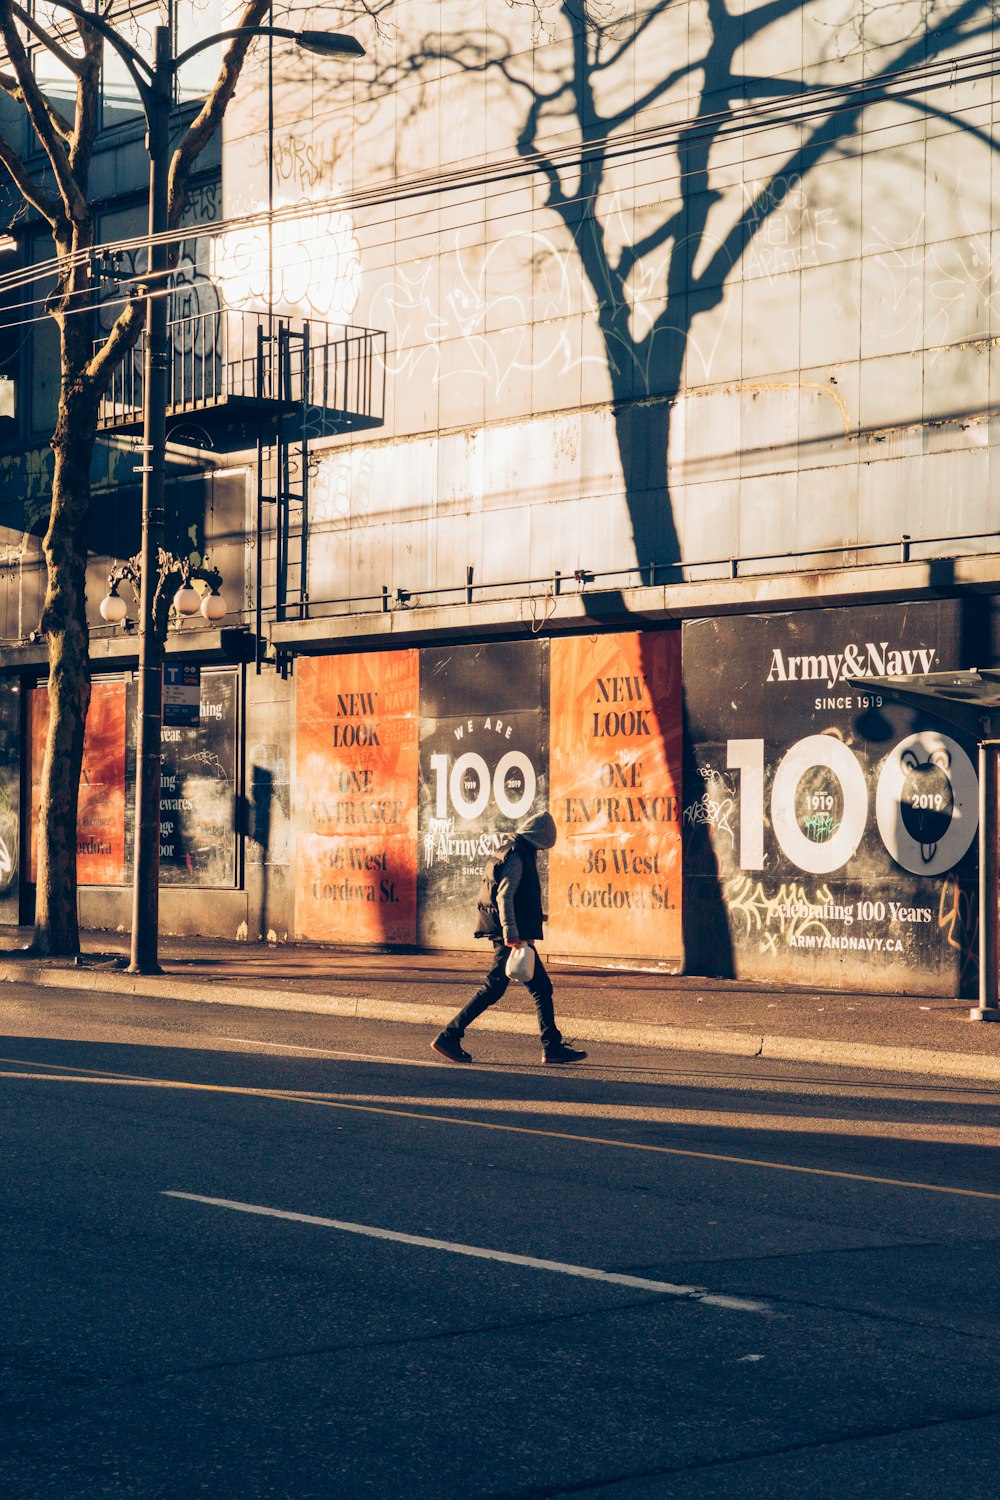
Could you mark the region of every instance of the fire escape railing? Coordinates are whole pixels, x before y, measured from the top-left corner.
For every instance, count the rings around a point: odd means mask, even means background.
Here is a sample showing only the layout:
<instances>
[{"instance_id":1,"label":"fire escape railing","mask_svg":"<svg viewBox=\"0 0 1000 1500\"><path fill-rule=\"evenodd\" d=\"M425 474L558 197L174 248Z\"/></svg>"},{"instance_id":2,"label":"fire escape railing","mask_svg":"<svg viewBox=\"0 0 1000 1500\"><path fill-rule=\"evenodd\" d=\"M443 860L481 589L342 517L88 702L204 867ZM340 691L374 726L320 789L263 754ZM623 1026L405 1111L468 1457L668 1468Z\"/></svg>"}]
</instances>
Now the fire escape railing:
<instances>
[{"instance_id":1,"label":"fire escape railing","mask_svg":"<svg viewBox=\"0 0 1000 1500\"><path fill-rule=\"evenodd\" d=\"M382 421L384 409L386 335L379 331L261 313L217 309L171 320L168 329L170 352L168 416L246 403L287 407L304 403L340 418L344 425L375 425ZM139 425L143 412L143 340L116 369L101 405L99 425L103 431ZM288 359L283 334L300 334L308 328L299 358Z\"/></svg>"}]
</instances>

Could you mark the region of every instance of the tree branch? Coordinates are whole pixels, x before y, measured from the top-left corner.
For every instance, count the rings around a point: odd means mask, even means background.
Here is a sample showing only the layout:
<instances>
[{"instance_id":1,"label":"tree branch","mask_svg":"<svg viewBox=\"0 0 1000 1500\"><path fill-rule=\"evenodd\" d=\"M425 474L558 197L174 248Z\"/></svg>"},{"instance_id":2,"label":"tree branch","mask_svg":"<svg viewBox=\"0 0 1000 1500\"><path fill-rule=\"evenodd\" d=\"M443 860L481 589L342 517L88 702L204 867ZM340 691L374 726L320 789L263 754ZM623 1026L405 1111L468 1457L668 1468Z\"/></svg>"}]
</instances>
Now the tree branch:
<instances>
[{"instance_id":1,"label":"tree branch","mask_svg":"<svg viewBox=\"0 0 1000 1500\"><path fill-rule=\"evenodd\" d=\"M21 91L25 110L53 169L65 216L82 223L88 216L86 198L72 170L66 148L66 137L53 119L52 111L39 88L13 16L12 0L0 0L0 32ZM47 214L50 223L55 223L51 214Z\"/></svg>"},{"instance_id":2,"label":"tree branch","mask_svg":"<svg viewBox=\"0 0 1000 1500\"><path fill-rule=\"evenodd\" d=\"M85 187L89 171L98 125L101 90L101 69L104 52L104 40L96 30L79 22L79 28L84 48L77 77L76 127L70 143L69 163L75 179Z\"/></svg>"},{"instance_id":3,"label":"tree branch","mask_svg":"<svg viewBox=\"0 0 1000 1500\"><path fill-rule=\"evenodd\" d=\"M61 205L58 197L45 188L43 184L33 178L19 155L6 140L0 137L0 163L8 172L17 190L29 205L51 223L59 218Z\"/></svg>"},{"instance_id":4,"label":"tree branch","mask_svg":"<svg viewBox=\"0 0 1000 1500\"><path fill-rule=\"evenodd\" d=\"M269 9L269 0L248 0L241 17L235 24L241 28L247 28L246 34L233 39L226 50L217 79L201 110L187 129L172 158L168 185L170 226L175 228L179 224L187 199L187 181L192 165L218 128L236 88L247 52L254 39L249 29L261 24Z\"/></svg>"},{"instance_id":5,"label":"tree branch","mask_svg":"<svg viewBox=\"0 0 1000 1500\"><path fill-rule=\"evenodd\" d=\"M6 94L17 103L26 108L26 101L19 82L13 75L0 73L0 90ZM54 127L65 141L69 140L72 134L72 125L50 101L44 100L45 104L48 110Z\"/></svg>"},{"instance_id":6,"label":"tree branch","mask_svg":"<svg viewBox=\"0 0 1000 1500\"><path fill-rule=\"evenodd\" d=\"M102 395L109 384L114 371L126 355L135 347L145 325L146 302L144 298L137 298L128 303L117 318L107 339L89 362L86 369L86 377L93 385L98 396Z\"/></svg>"},{"instance_id":7,"label":"tree branch","mask_svg":"<svg viewBox=\"0 0 1000 1500\"><path fill-rule=\"evenodd\" d=\"M41 27L30 14L17 3L13 3L11 7L12 14L16 20L20 21L35 38L42 43L58 62L74 75L79 76L82 59L64 48L54 34Z\"/></svg>"}]
</instances>

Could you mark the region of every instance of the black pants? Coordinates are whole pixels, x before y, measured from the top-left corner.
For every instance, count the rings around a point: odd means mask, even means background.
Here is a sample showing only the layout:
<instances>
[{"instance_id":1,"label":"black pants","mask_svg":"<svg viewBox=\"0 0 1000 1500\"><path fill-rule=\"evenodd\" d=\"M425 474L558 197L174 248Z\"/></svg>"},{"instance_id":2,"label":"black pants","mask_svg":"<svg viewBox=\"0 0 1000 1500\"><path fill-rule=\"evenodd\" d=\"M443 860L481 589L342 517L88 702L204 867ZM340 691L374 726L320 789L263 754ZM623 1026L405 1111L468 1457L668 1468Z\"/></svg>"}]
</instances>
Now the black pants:
<instances>
[{"instance_id":1,"label":"black pants","mask_svg":"<svg viewBox=\"0 0 1000 1500\"><path fill-rule=\"evenodd\" d=\"M499 940L495 940L493 963L480 988L447 1026L446 1030L460 1038L471 1023L502 997L511 982L504 971L511 949ZM552 983L536 950L533 978L525 986L534 1001L544 1049L563 1040L555 1024Z\"/></svg>"}]
</instances>

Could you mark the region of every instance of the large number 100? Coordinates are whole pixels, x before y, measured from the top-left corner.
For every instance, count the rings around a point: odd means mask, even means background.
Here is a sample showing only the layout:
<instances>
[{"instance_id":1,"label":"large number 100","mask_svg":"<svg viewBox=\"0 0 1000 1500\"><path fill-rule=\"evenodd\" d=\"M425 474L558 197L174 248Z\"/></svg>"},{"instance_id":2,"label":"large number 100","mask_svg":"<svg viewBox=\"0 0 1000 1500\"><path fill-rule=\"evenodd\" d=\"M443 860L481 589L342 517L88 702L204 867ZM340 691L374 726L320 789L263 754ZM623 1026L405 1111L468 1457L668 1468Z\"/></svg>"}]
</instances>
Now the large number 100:
<instances>
[{"instance_id":1,"label":"large number 100","mask_svg":"<svg viewBox=\"0 0 1000 1500\"><path fill-rule=\"evenodd\" d=\"M474 752L466 752L457 758L449 771L449 757L444 754L432 754L430 764L435 780L435 817L444 820L448 815L448 800L456 814L467 820L478 818L488 805L491 789L491 778L488 765L482 756ZM530 760L522 751L510 751L501 758L492 775L492 793L499 810L505 817L515 820L526 814L534 801L537 787L536 773ZM514 791L518 783L522 783L519 791Z\"/></svg>"},{"instance_id":2,"label":"large number 100","mask_svg":"<svg viewBox=\"0 0 1000 1500\"><path fill-rule=\"evenodd\" d=\"M883 842L896 863L915 874L932 875L951 869L965 853L976 834L978 818L978 787L976 773L965 751L948 736L928 732L909 736L894 747L881 768L876 790L876 822ZM859 761L846 744L830 735L812 735L794 744L781 759L774 775L771 793L771 821L776 840L790 862L807 873L827 874L843 866L855 853L867 828L869 809L867 781ZM764 741L760 739L729 740L727 767L740 773L740 807L739 864L745 870L764 869ZM841 820L827 840L808 838L796 819L796 796L801 779L815 768L827 769L839 784L843 808ZM922 809L928 795L914 780L914 771L931 770L931 756L940 757L942 751L953 805L948 825L932 843L920 840L907 825L906 809Z\"/></svg>"}]
</instances>

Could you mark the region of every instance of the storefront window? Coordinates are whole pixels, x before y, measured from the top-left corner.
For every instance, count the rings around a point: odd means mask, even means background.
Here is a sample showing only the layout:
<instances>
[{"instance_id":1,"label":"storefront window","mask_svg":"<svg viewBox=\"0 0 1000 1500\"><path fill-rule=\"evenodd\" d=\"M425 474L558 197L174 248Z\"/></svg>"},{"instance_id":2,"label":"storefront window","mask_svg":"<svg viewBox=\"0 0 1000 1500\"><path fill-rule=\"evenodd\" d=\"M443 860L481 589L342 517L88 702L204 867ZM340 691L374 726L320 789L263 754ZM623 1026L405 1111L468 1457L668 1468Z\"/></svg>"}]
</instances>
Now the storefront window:
<instances>
[{"instance_id":1,"label":"storefront window","mask_svg":"<svg viewBox=\"0 0 1000 1500\"><path fill-rule=\"evenodd\" d=\"M160 881L162 886L234 887L237 871L236 791L238 728L238 680L234 669L202 669L198 724L163 724L162 737ZM134 779L137 685L132 686L129 703L129 772ZM134 819L134 780L130 792L130 819ZM131 879L132 850L130 837L127 855L129 868L127 878Z\"/></svg>"}]
</instances>

